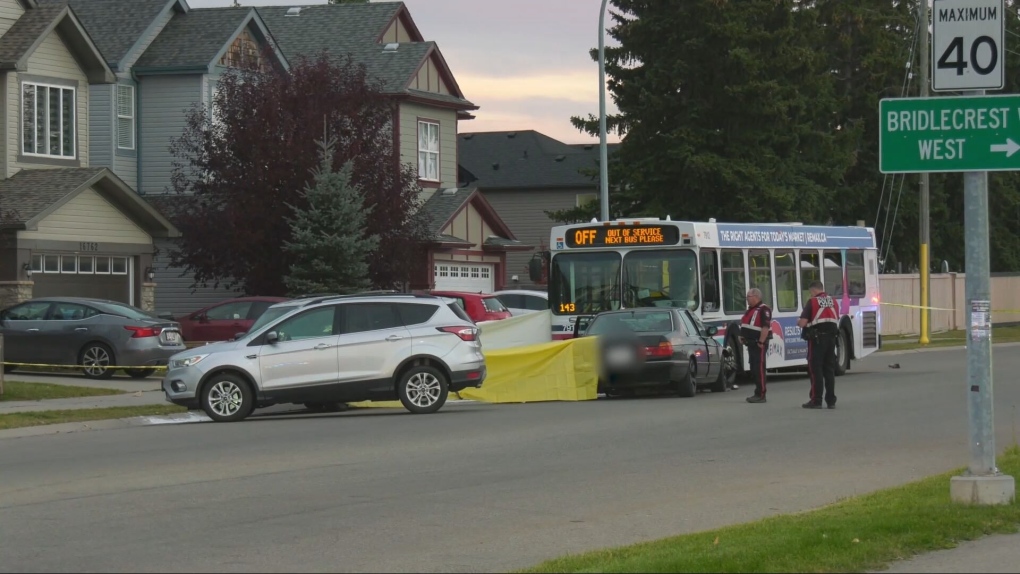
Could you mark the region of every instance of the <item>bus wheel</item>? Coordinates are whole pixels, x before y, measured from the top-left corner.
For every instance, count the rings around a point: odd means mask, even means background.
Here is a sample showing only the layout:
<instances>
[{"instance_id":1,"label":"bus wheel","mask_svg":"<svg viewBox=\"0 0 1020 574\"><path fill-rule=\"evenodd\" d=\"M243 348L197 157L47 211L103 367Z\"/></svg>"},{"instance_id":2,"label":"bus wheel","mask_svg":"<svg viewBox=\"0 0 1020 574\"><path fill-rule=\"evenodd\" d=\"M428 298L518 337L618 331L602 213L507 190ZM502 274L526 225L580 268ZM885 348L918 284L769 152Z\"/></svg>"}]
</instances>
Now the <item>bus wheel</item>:
<instances>
[{"instance_id":1,"label":"bus wheel","mask_svg":"<svg viewBox=\"0 0 1020 574\"><path fill-rule=\"evenodd\" d=\"M836 363L835 376L843 376L849 369L850 360L848 343L849 339L846 329L841 328L837 337L837 341L835 350L836 356Z\"/></svg>"}]
</instances>

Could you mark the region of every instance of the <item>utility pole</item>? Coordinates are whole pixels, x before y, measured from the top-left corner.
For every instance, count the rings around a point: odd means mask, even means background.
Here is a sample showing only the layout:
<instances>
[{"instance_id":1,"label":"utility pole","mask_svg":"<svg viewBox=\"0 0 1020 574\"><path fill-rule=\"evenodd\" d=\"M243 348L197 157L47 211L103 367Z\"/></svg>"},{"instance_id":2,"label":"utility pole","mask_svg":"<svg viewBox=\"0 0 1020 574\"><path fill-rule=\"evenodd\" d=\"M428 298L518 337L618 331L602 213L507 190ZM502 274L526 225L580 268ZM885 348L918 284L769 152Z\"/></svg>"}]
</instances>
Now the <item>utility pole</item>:
<instances>
[{"instance_id":1,"label":"utility pole","mask_svg":"<svg viewBox=\"0 0 1020 574\"><path fill-rule=\"evenodd\" d=\"M929 344L930 316L930 278L929 274L930 266L930 256L929 249L930 245L929 196L929 173L925 172L920 174L920 194L919 233L920 255L919 260L920 282L920 331L919 344L924 345ZM920 60L920 97L925 98L929 97L929 34L928 23L929 19L928 0L921 0L919 4L920 42L919 50Z\"/></svg>"},{"instance_id":2,"label":"utility pole","mask_svg":"<svg viewBox=\"0 0 1020 574\"><path fill-rule=\"evenodd\" d=\"M606 93L604 41L605 30L604 19L608 0L602 0L599 22L599 40L598 47L599 69L599 99L600 113L599 118L600 140L599 162L600 168L600 197L601 221L609 221L608 172L607 145L606 110Z\"/></svg>"}]
</instances>

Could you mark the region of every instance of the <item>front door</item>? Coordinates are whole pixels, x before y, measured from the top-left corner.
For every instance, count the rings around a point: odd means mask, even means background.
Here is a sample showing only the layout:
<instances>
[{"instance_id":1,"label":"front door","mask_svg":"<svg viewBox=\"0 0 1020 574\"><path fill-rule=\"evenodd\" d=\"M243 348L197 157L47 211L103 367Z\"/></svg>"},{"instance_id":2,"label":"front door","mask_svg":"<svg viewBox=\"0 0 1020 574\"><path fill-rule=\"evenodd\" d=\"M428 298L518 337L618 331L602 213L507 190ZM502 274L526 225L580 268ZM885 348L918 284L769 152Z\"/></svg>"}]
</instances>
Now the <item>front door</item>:
<instances>
[{"instance_id":1,"label":"front door","mask_svg":"<svg viewBox=\"0 0 1020 574\"><path fill-rule=\"evenodd\" d=\"M283 321L272 330L278 334L278 340L272 344L264 344L259 351L259 360L264 390L283 390L335 383L338 377L337 336L334 332L336 306L326 306L306 311Z\"/></svg>"},{"instance_id":2,"label":"front door","mask_svg":"<svg viewBox=\"0 0 1020 574\"><path fill-rule=\"evenodd\" d=\"M232 339L237 333L246 331L251 324L247 318L253 302L247 301L225 303L208 309L202 316L198 317L192 328L192 338L196 341L224 341Z\"/></svg>"},{"instance_id":3,"label":"front door","mask_svg":"<svg viewBox=\"0 0 1020 574\"><path fill-rule=\"evenodd\" d=\"M721 366L721 346L708 334L707 329L696 315L685 309L680 309L679 313L685 328L692 339L699 341L699 345L697 357L698 365L698 375L700 380L712 380L718 373Z\"/></svg>"}]
</instances>

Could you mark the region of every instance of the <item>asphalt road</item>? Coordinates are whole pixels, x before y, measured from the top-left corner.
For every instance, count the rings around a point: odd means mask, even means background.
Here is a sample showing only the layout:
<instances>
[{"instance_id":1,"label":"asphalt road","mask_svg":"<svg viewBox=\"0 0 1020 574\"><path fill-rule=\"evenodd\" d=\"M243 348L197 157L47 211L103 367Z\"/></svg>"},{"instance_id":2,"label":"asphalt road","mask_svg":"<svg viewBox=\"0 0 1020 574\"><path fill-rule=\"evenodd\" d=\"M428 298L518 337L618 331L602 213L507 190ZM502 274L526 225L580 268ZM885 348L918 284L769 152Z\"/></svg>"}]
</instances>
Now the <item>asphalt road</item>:
<instances>
[{"instance_id":1,"label":"asphalt road","mask_svg":"<svg viewBox=\"0 0 1020 574\"><path fill-rule=\"evenodd\" d=\"M968 462L964 351L883 354L855 363L854 372L837 380L838 410L803 410L808 384L800 377L771 380L768 404L745 404L749 388L687 399L669 397L568 403L452 406L435 415L416 416L389 409L318 415L258 417L239 424L180 424L0 440L0 571L36 572L73 571L389 571L393 572L490 571L518 568L567 553L646 540L810 508L964 465ZM1014 374L1020 369L1020 346L998 346L995 353L997 442L1002 448L1014 440L1020 391Z\"/></svg>"}]
</instances>

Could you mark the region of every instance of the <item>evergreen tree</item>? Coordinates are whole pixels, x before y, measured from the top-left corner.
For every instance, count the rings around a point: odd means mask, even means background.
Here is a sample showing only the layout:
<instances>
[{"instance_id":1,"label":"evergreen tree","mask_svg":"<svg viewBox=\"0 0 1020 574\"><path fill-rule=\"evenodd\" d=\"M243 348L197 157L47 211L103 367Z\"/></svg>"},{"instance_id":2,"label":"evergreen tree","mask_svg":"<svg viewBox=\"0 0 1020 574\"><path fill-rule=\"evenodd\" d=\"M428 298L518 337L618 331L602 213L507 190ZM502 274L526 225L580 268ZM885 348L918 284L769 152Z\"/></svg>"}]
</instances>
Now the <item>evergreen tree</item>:
<instances>
[{"instance_id":1,"label":"evergreen tree","mask_svg":"<svg viewBox=\"0 0 1020 574\"><path fill-rule=\"evenodd\" d=\"M313 180L301 193L307 207L290 206L295 215L287 220L292 228L292 240L284 242L283 249L291 254L294 261L284 282L292 295L331 292L346 294L365 290L370 287L368 257L378 248L379 235L366 235L365 229L371 206L364 206L364 195L360 187L352 183L353 164L349 160L338 172L333 169L335 139L327 136L326 140L318 142L320 149L320 165L312 172Z\"/></svg>"}]
</instances>

